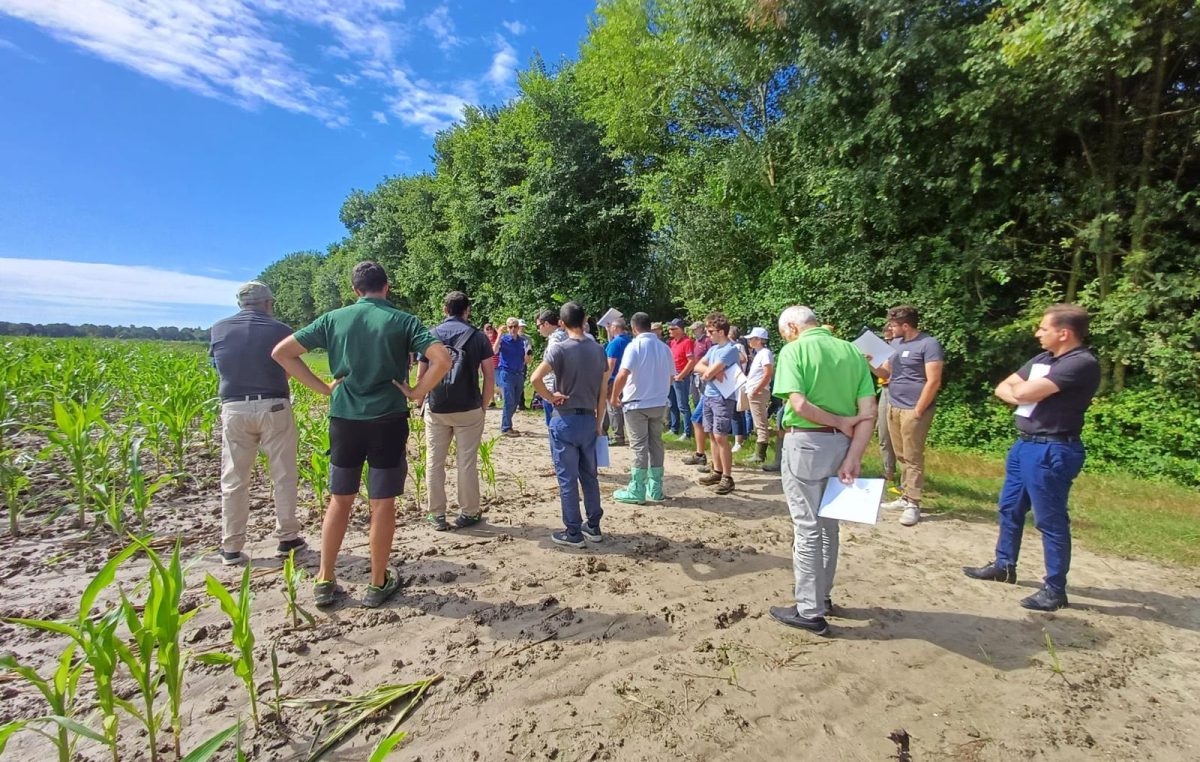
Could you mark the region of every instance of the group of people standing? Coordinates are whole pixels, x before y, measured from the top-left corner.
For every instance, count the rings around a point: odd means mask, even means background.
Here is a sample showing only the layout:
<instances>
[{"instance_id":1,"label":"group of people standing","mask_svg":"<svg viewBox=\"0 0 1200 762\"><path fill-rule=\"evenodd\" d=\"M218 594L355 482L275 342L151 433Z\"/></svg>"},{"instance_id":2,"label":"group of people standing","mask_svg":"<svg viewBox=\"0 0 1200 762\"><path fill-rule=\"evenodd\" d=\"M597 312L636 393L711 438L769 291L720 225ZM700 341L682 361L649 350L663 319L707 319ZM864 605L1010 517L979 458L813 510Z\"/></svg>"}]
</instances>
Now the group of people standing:
<instances>
[{"instance_id":1,"label":"group of people standing","mask_svg":"<svg viewBox=\"0 0 1200 762\"><path fill-rule=\"evenodd\" d=\"M879 365L822 325L808 306L785 308L777 323L783 346L776 360L766 328L753 328L744 347L721 311L689 326L680 318L668 322L666 338L644 311L607 325L608 341L604 346L589 332L585 308L570 301L557 310L542 310L534 322L547 347L528 378L542 403L564 527L551 533L553 543L576 548L604 541L596 440L609 431L632 448L631 480L612 497L622 504L664 502L665 430L694 439L697 450L684 462L702 467L699 482L722 496L733 492L734 421L748 412L756 435L755 461L766 461L772 411L778 406L779 435L775 462L793 525L794 602L769 612L784 625L826 633L838 556L839 522L817 516L822 494L830 476L849 484L860 476L862 455L878 429L887 479L899 463L902 488L890 507L902 509L901 524L918 523L924 476L924 448L941 380L944 352L936 340L919 330L917 309L905 305L889 310L887 328L894 355ZM275 490L280 555L305 547L295 516L295 428L287 392L287 376L330 397L331 496L322 527L320 569L314 592L317 605L330 605L337 598L335 564L365 462L370 510L371 577L362 604L378 607L400 588L399 573L388 563L395 524L395 498L405 486L409 403L424 404L430 521L438 531L467 527L482 521L476 460L494 387L504 390L501 430L509 433L534 350L516 317L506 321L506 333L492 337L470 324L470 298L458 290L445 296L445 321L431 329L387 302L388 282L380 265L364 261L353 272L357 303L326 314L295 333L270 317L273 297L265 285L252 281L239 292L240 313L213 326L211 353L221 379L223 450L221 559L228 564L243 563L249 471L259 447L268 453ZM1025 607L1049 611L1064 606L1070 542L1066 495L1083 462L1082 416L1098 386L1099 366L1085 346L1088 313L1072 304L1048 308L1036 334L1046 351L1001 383L995 394L1016 408L1019 439L1012 451L1000 501L1001 535L992 564L964 569L973 578L1013 583L1024 515L1032 509L1044 539L1048 572L1042 590L1021 602ZM456 446L459 516L448 518L444 468L451 442ZM317 347L328 350L333 383L327 384L310 371L300 355ZM420 357L415 385L408 384L410 352ZM876 377L884 387L877 404Z\"/></svg>"}]
</instances>

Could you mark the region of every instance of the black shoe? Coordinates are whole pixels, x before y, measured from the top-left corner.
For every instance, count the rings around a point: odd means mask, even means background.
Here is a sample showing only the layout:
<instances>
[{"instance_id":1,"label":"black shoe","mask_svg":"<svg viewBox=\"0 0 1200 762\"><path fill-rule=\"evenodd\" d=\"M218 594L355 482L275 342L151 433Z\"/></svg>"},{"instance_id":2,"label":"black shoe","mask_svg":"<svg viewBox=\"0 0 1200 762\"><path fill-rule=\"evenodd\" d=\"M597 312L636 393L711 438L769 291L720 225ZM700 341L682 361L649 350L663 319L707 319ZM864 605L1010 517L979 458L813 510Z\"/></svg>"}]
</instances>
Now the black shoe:
<instances>
[{"instance_id":1,"label":"black shoe","mask_svg":"<svg viewBox=\"0 0 1200 762\"><path fill-rule=\"evenodd\" d=\"M231 551L219 550L219 556L223 565L227 566L244 565L250 561L249 555L241 551Z\"/></svg>"},{"instance_id":2,"label":"black shoe","mask_svg":"<svg viewBox=\"0 0 1200 762\"><path fill-rule=\"evenodd\" d=\"M1021 600L1020 605L1024 608L1039 611L1053 611L1068 607L1069 603L1065 593L1057 593L1044 586L1036 593Z\"/></svg>"},{"instance_id":3,"label":"black shoe","mask_svg":"<svg viewBox=\"0 0 1200 762\"><path fill-rule=\"evenodd\" d=\"M569 534L566 530L561 531L552 532L551 539L555 544L569 547L580 548L585 547L586 543L585 536L581 533L574 535Z\"/></svg>"},{"instance_id":4,"label":"black shoe","mask_svg":"<svg viewBox=\"0 0 1200 762\"><path fill-rule=\"evenodd\" d=\"M788 626L806 630L818 635L825 635L828 631L828 625L825 617L808 618L799 616L794 606L777 606L769 608L771 617L777 621Z\"/></svg>"},{"instance_id":5,"label":"black shoe","mask_svg":"<svg viewBox=\"0 0 1200 762\"><path fill-rule=\"evenodd\" d=\"M964 574L969 577L975 579L1015 584L1017 580L1015 566L997 566L995 562L979 567L962 567Z\"/></svg>"},{"instance_id":6,"label":"black shoe","mask_svg":"<svg viewBox=\"0 0 1200 762\"><path fill-rule=\"evenodd\" d=\"M277 557L287 557L293 551L300 551L306 548L307 544L305 540L301 538L297 538L290 540L282 541L278 543L276 553Z\"/></svg>"}]
</instances>

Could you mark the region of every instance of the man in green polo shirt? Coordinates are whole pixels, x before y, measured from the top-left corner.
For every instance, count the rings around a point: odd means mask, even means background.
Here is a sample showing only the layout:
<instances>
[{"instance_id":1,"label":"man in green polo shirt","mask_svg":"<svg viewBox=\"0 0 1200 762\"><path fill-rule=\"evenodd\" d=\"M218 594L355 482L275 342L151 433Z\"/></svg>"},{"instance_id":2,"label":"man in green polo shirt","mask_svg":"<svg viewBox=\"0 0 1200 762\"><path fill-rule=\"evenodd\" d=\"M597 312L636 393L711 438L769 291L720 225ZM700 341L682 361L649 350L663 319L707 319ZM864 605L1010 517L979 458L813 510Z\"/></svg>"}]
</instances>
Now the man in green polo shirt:
<instances>
[{"instance_id":1,"label":"man in green polo shirt","mask_svg":"<svg viewBox=\"0 0 1200 762\"><path fill-rule=\"evenodd\" d=\"M369 531L371 579L362 605L376 608L400 589L399 572L388 564L395 528L395 497L402 493L407 470L408 399L421 400L442 378L451 366L451 356L416 317L396 308L386 299L390 287L384 269L374 262L361 262L353 268L352 287L359 298L355 304L328 312L278 344L271 354L295 379L321 394L330 395L330 502L323 522L319 576L314 589L317 606L331 605L336 598L335 565L359 488L364 461L368 465ZM321 381L300 358L306 351L326 348L334 384ZM409 357L414 351L427 357L429 365L416 387L407 387Z\"/></svg>"},{"instance_id":2,"label":"man in green polo shirt","mask_svg":"<svg viewBox=\"0 0 1200 762\"><path fill-rule=\"evenodd\" d=\"M859 476L862 456L871 438L876 405L873 380L865 357L850 343L832 336L807 306L793 306L784 310L779 319L780 334L788 342L779 354L773 394L784 401L782 467L782 484L794 526L793 564L795 605L770 608L771 617L784 624L824 635L828 630L826 619L832 608L830 596L836 570L839 538L837 521L816 516L828 478L834 476L849 485Z\"/></svg>"}]
</instances>

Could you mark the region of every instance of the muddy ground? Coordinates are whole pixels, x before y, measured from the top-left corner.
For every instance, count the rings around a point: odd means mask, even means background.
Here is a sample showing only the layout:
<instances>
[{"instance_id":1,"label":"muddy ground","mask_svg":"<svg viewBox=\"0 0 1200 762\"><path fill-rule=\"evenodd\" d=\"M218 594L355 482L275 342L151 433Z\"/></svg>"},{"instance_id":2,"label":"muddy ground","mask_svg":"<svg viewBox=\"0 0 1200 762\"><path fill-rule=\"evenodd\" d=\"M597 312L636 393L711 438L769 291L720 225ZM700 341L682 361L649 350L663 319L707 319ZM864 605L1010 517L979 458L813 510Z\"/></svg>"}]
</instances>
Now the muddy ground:
<instances>
[{"instance_id":1,"label":"muddy ground","mask_svg":"<svg viewBox=\"0 0 1200 762\"><path fill-rule=\"evenodd\" d=\"M995 526L929 516L917 528L903 528L888 514L879 526L845 525L830 638L816 637L777 625L765 611L791 597L791 529L777 476L739 468L735 493L716 497L669 450L666 487L670 499L664 506L624 506L610 500L629 462L628 450L614 449L614 467L603 470L605 542L580 550L562 550L548 540L560 512L539 412L518 420L526 435L498 443L499 496L491 500L485 526L437 534L407 505L394 546L408 587L378 611L358 606L367 578L365 508L347 537L338 573L349 594L311 629L292 630L285 614L268 487L259 479L250 527L259 682L269 692L268 647L276 644L286 695L313 697L358 693L384 683L444 677L403 726L411 735L391 758L413 760L879 760L899 758L893 731L907 732L913 760L1184 760L1200 758L1200 586L1195 571L1097 555L1077 547L1071 578L1071 608L1051 615L1026 612L1016 602L1036 589L1041 567L1040 542L1030 528L1018 587L967 581L958 567L988 560ZM87 540L66 518L39 528L32 517L29 537L0 540L4 616L73 617L78 594L117 542L102 535ZM240 573L212 560L220 524L215 459L197 455L196 484L168 494L155 519L156 535L182 537L188 562L189 605L204 603L203 575L210 571L232 588ZM194 663L188 675L184 749L248 714L244 689L229 671ZM312 711L291 710L246 736L245 747L254 760L302 760L320 721ZM27 662L45 667L63 641L3 623L0 640ZM186 626L187 647L202 652L228 646L229 626L217 608L208 605ZM14 679L0 678L0 722L44 713L37 693ZM364 761L386 725L370 725L326 758ZM3 759L49 759L49 746L33 734L12 738ZM122 759L145 759L132 721L124 721ZM145 561L132 561L121 573L128 585L144 573ZM104 760L103 749L83 743L78 760ZM319 511L306 524L309 542L318 542ZM489 411L489 435L498 430L498 411Z\"/></svg>"}]
</instances>

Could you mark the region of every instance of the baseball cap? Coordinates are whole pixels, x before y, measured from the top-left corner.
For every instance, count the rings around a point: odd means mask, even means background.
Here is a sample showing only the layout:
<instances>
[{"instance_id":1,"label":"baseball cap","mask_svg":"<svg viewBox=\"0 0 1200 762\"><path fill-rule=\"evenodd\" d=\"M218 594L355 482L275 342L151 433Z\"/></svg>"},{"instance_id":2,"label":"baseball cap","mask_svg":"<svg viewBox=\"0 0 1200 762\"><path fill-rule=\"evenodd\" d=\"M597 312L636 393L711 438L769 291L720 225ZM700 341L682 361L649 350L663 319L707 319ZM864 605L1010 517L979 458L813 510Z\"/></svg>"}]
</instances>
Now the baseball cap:
<instances>
[{"instance_id":1,"label":"baseball cap","mask_svg":"<svg viewBox=\"0 0 1200 762\"><path fill-rule=\"evenodd\" d=\"M272 291L266 284L259 281L250 281L242 285L237 292L237 299L239 306L250 303L261 303L269 300L274 302L274 297Z\"/></svg>"},{"instance_id":2,"label":"baseball cap","mask_svg":"<svg viewBox=\"0 0 1200 762\"><path fill-rule=\"evenodd\" d=\"M691 323L690 330L694 331L705 327L704 323L699 321Z\"/></svg>"},{"instance_id":3,"label":"baseball cap","mask_svg":"<svg viewBox=\"0 0 1200 762\"><path fill-rule=\"evenodd\" d=\"M669 326L683 330L686 326L685 322L680 318L675 318L669 322Z\"/></svg>"},{"instance_id":4,"label":"baseball cap","mask_svg":"<svg viewBox=\"0 0 1200 762\"><path fill-rule=\"evenodd\" d=\"M523 319L518 319L518 326L521 327L526 327L526 321Z\"/></svg>"},{"instance_id":5,"label":"baseball cap","mask_svg":"<svg viewBox=\"0 0 1200 762\"><path fill-rule=\"evenodd\" d=\"M767 340L769 336L767 329L762 327L754 327L748 334L748 338L755 338L765 340Z\"/></svg>"}]
</instances>

